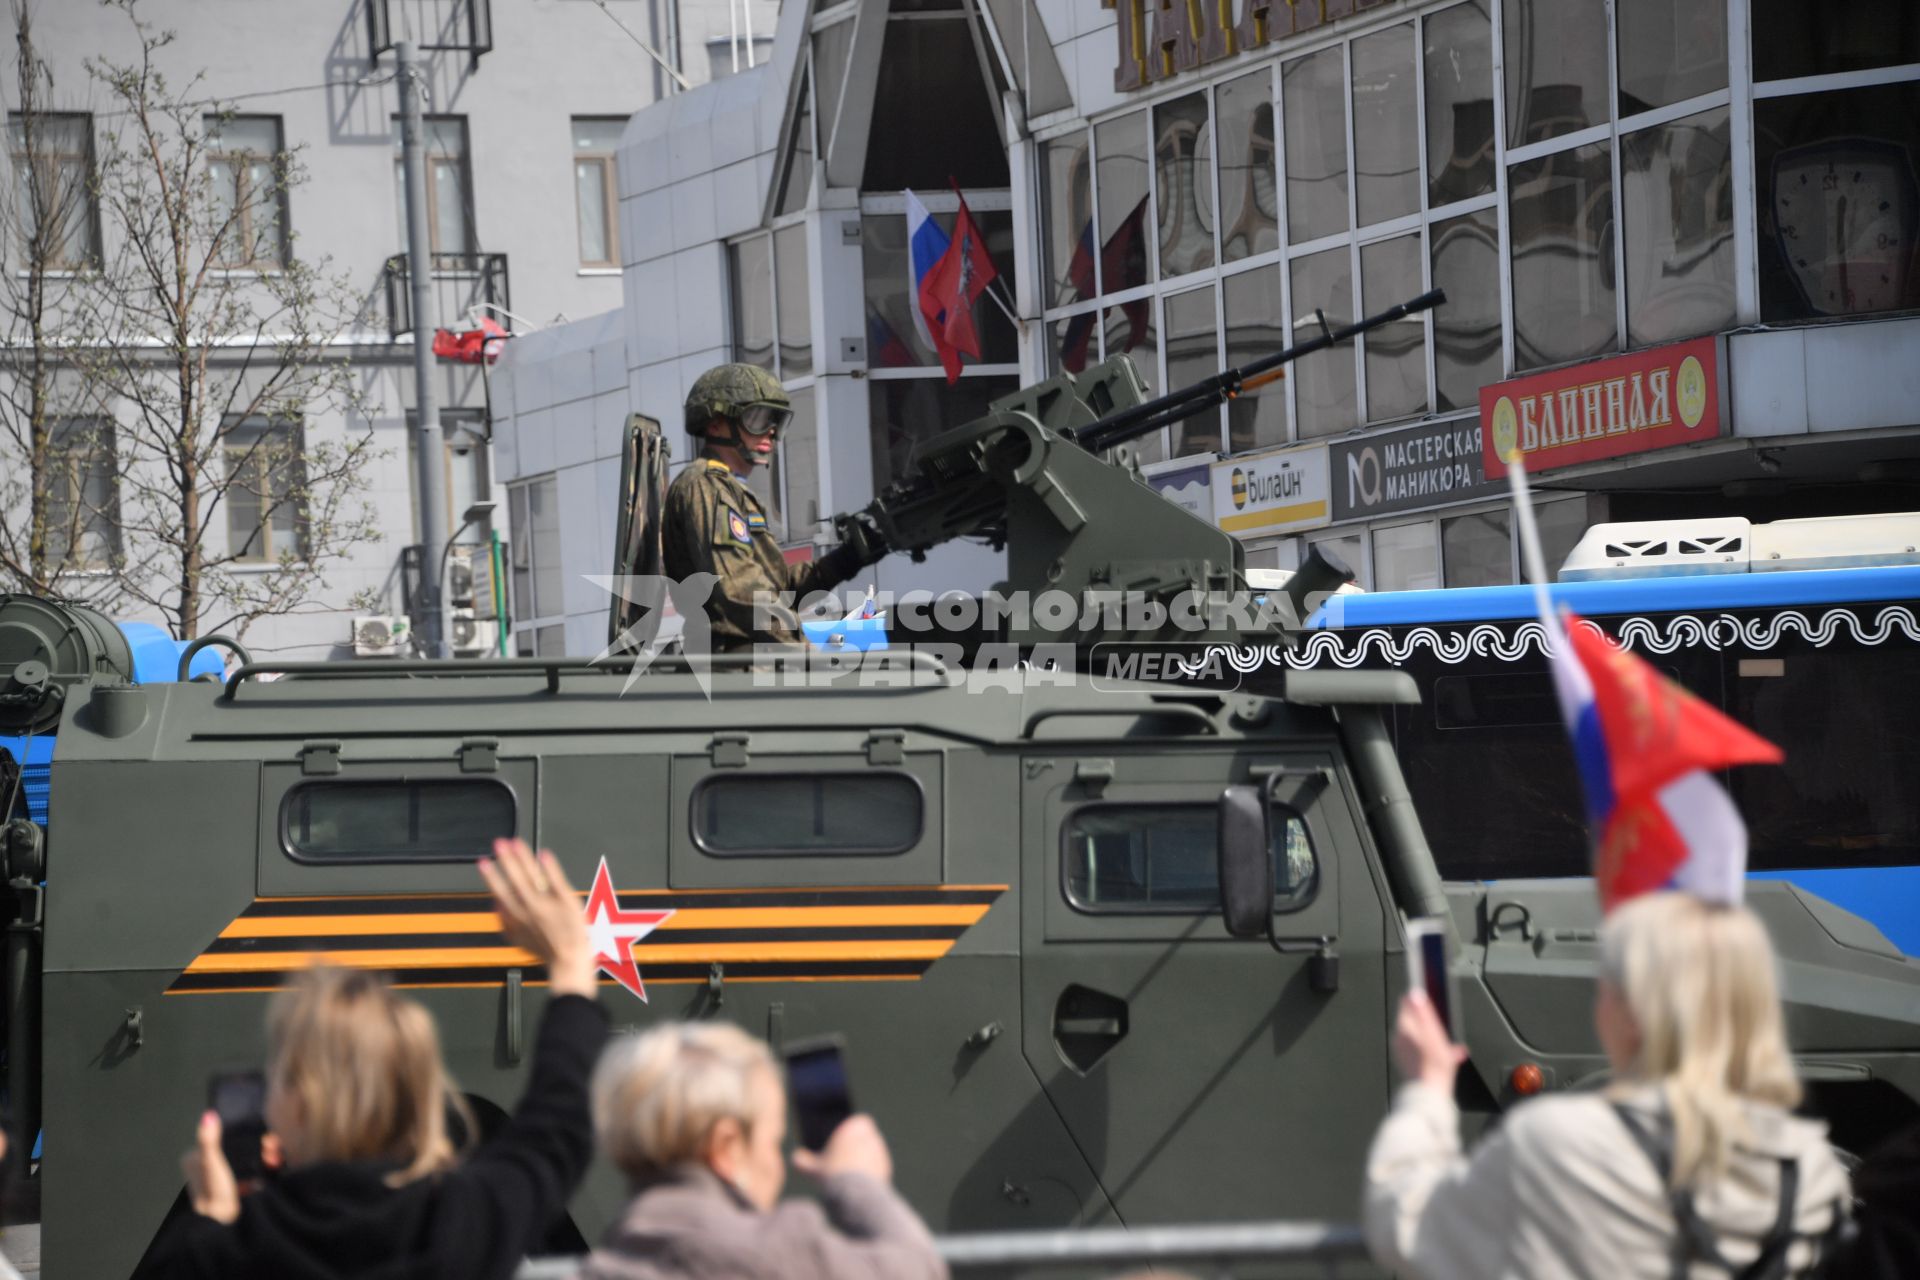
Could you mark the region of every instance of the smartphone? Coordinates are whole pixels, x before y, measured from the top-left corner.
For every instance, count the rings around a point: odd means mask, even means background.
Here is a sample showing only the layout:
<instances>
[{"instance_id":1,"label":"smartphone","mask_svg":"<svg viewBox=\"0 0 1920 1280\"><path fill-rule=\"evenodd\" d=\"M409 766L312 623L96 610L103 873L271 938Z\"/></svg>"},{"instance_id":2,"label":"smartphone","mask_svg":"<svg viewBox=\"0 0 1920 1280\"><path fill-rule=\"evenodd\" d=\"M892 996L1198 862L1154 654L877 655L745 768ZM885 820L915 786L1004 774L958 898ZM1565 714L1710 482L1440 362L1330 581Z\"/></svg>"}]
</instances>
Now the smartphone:
<instances>
[{"instance_id":1,"label":"smartphone","mask_svg":"<svg viewBox=\"0 0 1920 1280\"><path fill-rule=\"evenodd\" d=\"M836 1128L853 1113L845 1061L843 1037L830 1035L793 1042L784 1048L789 1088L797 1117L800 1146L813 1151L821 1151Z\"/></svg>"},{"instance_id":2,"label":"smartphone","mask_svg":"<svg viewBox=\"0 0 1920 1280\"><path fill-rule=\"evenodd\" d=\"M266 1132L264 1112L266 1087L263 1073L257 1070L218 1072L209 1079L208 1105L219 1116L222 1127L222 1149L237 1181L243 1184L263 1178L265 1173L261 1155L261 1144Z\"/></svg>"},{"instance_id":3,"label":"smartphone","mask_svg":"<svg viewBox=\"0 0 1920 1280\"><path fill-rule=\"evenodd\" d=\"M1448 935L1445 922L1437 918L1427 917L1408 920L1408 964L1410 989L1424 990L1454 1043L1461 1043L1458 1006L1454 993L1448 950Z\"/></svg>"}]
</instances>

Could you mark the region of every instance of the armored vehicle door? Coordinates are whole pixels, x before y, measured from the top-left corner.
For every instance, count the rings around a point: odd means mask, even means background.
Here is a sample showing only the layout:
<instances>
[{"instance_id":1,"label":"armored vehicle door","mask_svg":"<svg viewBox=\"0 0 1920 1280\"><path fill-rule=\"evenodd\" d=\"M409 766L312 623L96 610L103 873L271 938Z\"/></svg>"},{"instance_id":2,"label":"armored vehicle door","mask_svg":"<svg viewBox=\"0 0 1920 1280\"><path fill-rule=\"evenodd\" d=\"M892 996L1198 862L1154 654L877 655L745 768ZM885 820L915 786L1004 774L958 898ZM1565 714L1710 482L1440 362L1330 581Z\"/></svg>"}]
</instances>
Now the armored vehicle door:
<instances>
[{"instance_id":1,"label":"armored vehicle door","mask_svg":"<svg viewBox=\"0 0 1920 1280\"><path fill-rule=\"evenodd\" d=\"M1382 891L1363 852L1352 799L1330 753L1192 749L1082 753L1081 743L1027 755L1023 772L1023 1039L1026 1055L1122 1221L1138 1223L1264 1218L1349 1219L1356 1209L1368 1133L1389 1096ZM1277 768L1274 823L1279 945L1229 937L1220 919L1216 830L1218 794L1226 783L1255 781Z\"/></svg>"}]
</instances>

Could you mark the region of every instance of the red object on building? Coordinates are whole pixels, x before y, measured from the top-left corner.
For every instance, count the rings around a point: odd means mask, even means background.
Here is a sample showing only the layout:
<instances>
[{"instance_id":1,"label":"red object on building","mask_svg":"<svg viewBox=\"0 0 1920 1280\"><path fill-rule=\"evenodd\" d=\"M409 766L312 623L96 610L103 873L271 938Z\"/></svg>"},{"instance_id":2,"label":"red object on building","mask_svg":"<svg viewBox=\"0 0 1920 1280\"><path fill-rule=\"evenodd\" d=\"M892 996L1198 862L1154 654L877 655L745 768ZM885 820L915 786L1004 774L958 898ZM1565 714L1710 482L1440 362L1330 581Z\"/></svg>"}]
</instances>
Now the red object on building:
<instances>
[{"instance_id":1,"label":"red object on building","mask_svg":"<svg viewBox=\"0 0 1920 1280\"><path fill-rule=\"evenodd\" d=\"M1506 455L1518 448L1530 473L1716 438L1725 432L1725 354L1721 338L1710 336L1489 385L1480 391L1484 470L1489 480L1506 476Z\"/></svg>"},{"instance_id":2,"label":"red object on building","mask_svg":"<svg viewBox=\"0 0 1920 1280\"><path fill-rule=\"evenodd\" d=\"M981 348L972 313L973 304L997 274L980 233L962 197L950 246L921 283L918 301L950 385L958 380L962 364L961 352L981 360Z\"/></svg>"},{"instance_id":3,"label":"red object on building","mask_svg":"<svg viewBox=\"0 0 1920 1280\"><path fill-rule=\"evenodd\" d=\"M498 357L501 349L510 335L495 321L483 316L478 319L479 329L457 333L444 329L436 329L432 344L433 355L440 358L468 364L493 363Z\"/></svg>"}]
</instances>

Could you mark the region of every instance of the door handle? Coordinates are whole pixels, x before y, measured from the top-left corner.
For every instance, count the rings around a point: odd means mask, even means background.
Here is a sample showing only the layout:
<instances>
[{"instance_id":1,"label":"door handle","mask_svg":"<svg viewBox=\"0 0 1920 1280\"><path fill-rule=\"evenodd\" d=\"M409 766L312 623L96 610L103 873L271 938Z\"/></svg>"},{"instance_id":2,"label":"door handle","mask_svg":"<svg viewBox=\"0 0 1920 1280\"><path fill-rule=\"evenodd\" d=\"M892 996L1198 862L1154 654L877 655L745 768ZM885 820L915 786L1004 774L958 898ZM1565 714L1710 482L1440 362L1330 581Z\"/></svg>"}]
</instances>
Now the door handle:
<instances>
[{"instance_id":1,"label":"door handle","mask_svg":"<svg viewBox=\"0 0 1920 1280\"><path fill-rule=\"evenodd\" d=\"M1074 983L1063 990L1055 1005L1052 1021L1052 1039L1059 1056L1075 1072L1083 1075L1125 1039L1129 1026L1128 1006L1125 999Z\"/></svg>"}]
</instances>

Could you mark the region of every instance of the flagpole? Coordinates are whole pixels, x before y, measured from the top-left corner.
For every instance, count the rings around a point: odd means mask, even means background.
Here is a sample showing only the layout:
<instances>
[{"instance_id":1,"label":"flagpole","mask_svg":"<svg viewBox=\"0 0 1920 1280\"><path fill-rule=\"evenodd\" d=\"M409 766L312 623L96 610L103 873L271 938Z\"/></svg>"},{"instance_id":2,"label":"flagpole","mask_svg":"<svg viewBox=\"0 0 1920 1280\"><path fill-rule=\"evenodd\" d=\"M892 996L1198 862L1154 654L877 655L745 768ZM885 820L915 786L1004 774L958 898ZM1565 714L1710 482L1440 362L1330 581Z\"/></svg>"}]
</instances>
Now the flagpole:
<instances>
[{"instance_id":1,"label":"flagpole","mask_svg":"<svg viewBox=\"0 0 1920 1280\"><path fill-rule=\"evenodd\" d=\"M1548 578L1523 458L1520 450L1514 448L1505 459L1515 521L1520 533L1523 570L1532 583L1536 609L1543 621L1553 618L1548 591Z\"/></svg>"},{"instance_id":2,"label":"flagpole","mask_svg":"<svg viewBox=\"0 0 1920 1280\"><path fill-rule=\"evenodd\" d=\"M1010 306L990 284L983 292L988 296L1023 336L1026 331L1026 325L1015 313ZM992 283L999 283L997 279Z\"/></svg>"}]
</instances>

